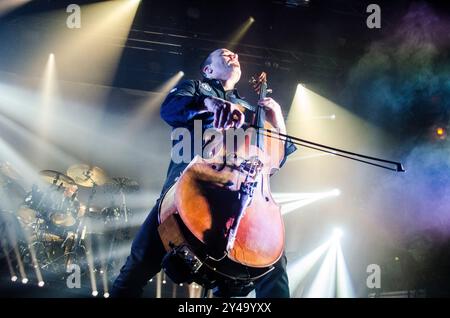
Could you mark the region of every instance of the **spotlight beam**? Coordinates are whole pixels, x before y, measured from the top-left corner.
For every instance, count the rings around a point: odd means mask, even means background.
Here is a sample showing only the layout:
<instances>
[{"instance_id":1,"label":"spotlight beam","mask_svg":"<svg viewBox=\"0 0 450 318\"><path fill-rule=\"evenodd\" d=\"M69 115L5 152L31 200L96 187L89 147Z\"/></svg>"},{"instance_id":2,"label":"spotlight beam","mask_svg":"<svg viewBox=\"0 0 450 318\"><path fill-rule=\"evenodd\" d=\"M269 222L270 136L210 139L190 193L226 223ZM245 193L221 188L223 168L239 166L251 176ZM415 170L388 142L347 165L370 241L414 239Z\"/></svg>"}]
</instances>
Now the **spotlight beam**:
<instances>
[{"instance_id":1,"label":"spotlight beam","mask_svg":"<svg viewBox=\"0 0 450 318\"><path fill-rule=\"evenodd\" d=\"M6 142L2 139L0 139L0 154L2 155L2 159L14 164L18 171L21 171L22 175L27 179L24 181L30 182L40 179L36 171L38 171L35 166L30 163L25 159L12 147Z\"/></svg>"},{"instance_id":2,"label":"spotlight beam","mask_svg":"<svg viewBox=\"0 0 450 318\"><path fill-rule=\"evenodd\" d=\"M131 119L129 124L129 128L124 139L129 140L130 136L138 132L145 124L148 120L155 112L159 111L159 107L162 102L167 94L181 79L184 75L184 71L179 71L158 88L155 90L160 93L156 98L152 98L147 101L139 107L135 114L131 116Z\"/></svg>"},{"instance_id":3,"label":"spotlight beam","mask_svg":"<svg viewBox=\"0 0 450 318\"><path fill-rule=\"evenodd\" d=\"M351 298L355 297L355 295L353 287L347 267L343 254L341 245L339 243L337 246L337 298Z\"/></svg>"},{"instance_id":4,"label":"spotlight beam","mask_svg":"<svg viewBox=\"0 0 450 318\"><path fill-rule=\"evenodd\" d=\"M230 50L234 50L240 41L248 31L251 26L255 21L254 17L249 17L248 19L239 26L229 38L227 42L228 42L228 45L227 45Z\"/></svg>"},{"instance_id":5,"label":"spotlight beam","mask_svg":"<svg viewBox=\"0 0 450 318\"><path fill-rule=\"evenodd\" d=\"M110 83L115 73L119 59L122 53L122 49L125 45L140 1L120 0L115 1L107 1L86 5L81 7L83 14L83 27L76 35L61 43L61 38L66 34L54 34L54 47L57 47L58 56L64 57L64 67L71 67L78 64L83 66L90 65L98 68L95 76L99 76L99 81L105 83ZM112 47L111 45L106 48L101 47L102 43L114 37L118 45ZM89 59L84 59L86 51L90 52ZM86 71L85 66L79 69L80 73Z\"/></svg>"},{"instance_id":6,"label":"spotlight beam","mask_svg":"<svg viewBox=\"0 0 450 318\"><path fill-rule=\"evenodd\" d=\"M15 135L19 137L28 143L35 146L41 152L46 154L47 158L51 158L58 161L62 164L66 165L71 164L75 162L79 162L81 160L76 157L61 149L55 145L49 140L43 140L39 138L28 129L18 124L14 121L1 115L0 116L0 124L12 131Z\"/></svg>"},{"instance_id":7,"label":"spotlight beam","mask_svg":"<svg viewBox=\"0 0 450 318\"><path fill-rule=\"evenodd\" d=\"M307 294L307 298L334 298L335 296L336 265L337 253L337 245L339 244L333 241L317 274Z\"/></svg>"},{"instance_id":8,"label":"spotlight beam","mask_svg":"<svg viewBox=\"0 0 450 318\"><path fill-rule=\"evenodd\" d=\"M7 263L11 278L12 281L14 281L13 277L17 277L13 267L12 262L10 258L9 253L6 248L5 243L2 239L1 243L2 249L6 259Z\"/></svg>"},{"instance_id":9,"label":"spotlight beam","mask_svg":"<svg viewBox=\"0 0 450 318\"><path fill-rule=\"evenodd\" d=\"M310 273L312 269L329 248L331 243L331 239L321 245L311 252L299 260L292 262L288 263L287 271L289 278L289 287L291 292L291 296L295 297L295 292L306 276Z\"/></svg>"},{"instance_id":10,"label":"spotlight beam","mask_svg":"<svg viewBox=\"0 0 450 318\"><path fill-rule=\"evenodd\" d=\"M9 0L5 1L5 0L1 2L0 3L0 17L9 13L19 7L29 2L31 0Z\"/></svg>"},{"instance_id":11,"label":"spotlight beam","mask_svg":"<svg viewBox=\"0 0 450 318\"><path fill-rule=\"evenodd\" d=\"M91 284L92 294L95 298L98 294L95 271L94 262L94 258L93 254L92 243L89 237L86 241L86 245L85 254L88 265L90 282Z\"/></svg>"},{"instance_id":12,"label":"spotlight beam","mask_svg":"<svg viewBox=\"0 0 450 318\"><path fill-rule=\"evenodd\" d=\"M98 123L94 120L100 116L100 112L97 107L90 107L74 103L68 102L63 105L58 105L58 113L54 115L54 120L48 133L52 136L52 141L74 152L82 153L86 153L86 140L94 140L96 145L101 144L108 149L113 149L124 148L122 152L133 153L137 156L148 158L154 155L146 151L141 149L130 144L129 140L125 140L114 136L113 132L107 133L98 131ZM26 90L9 85L0 84L0 110L15 120L34 131L39 131L40 127L35 119L39 117L38 108L31 106L38 101L37 96Z\"/></svg>"},{"instance_id":13,"label":"spotlight beam","mask_svg":"<svg viewBox=\"0 0 450 318\"><path fill-rule=\"evenodd\" d=\"M51 125L53 115L57 97L56 94L56 76L55 57L53 53L51 53L48 58L47 62L43 76L41 87L41 108L38 121L39 121L40 133L41 137L45 139L48 137L48 129ZM36 150L36 155L42 155L42 151L38 148Z\"/></svg>"},{"instance_id":14,"label":"spotlight beam","mask_svg":"<svg viewBox=\"0 0 450 318\"><path fill-rule=\"evenodd\" d=\"M36 256L36 251L32 242L30 234L29 229L25 227L22 227L22 232L24 235L27 242L29 252L30 252L32 264L38 281L38 285L39 287L43 287L44 280L40 269L39 263Z\"/></svg>"},{"instance_id":15,"label":"spotlight beam","mask_svg":"<svg viewBox=\"0 0 450 318\"><path fill-rule=\"evenodd\" d=\"M281 211L282 215L284 215L294 211L302 207L310 204L317 201L325 198L330 197L338 196L341 192L337 189L333 189L335 190L328 191L321 193L308 193L310 194L300 193L296 194L290 193L274 193L273 196L276 202L281 205Z\"/></svg>"}]
</instances>

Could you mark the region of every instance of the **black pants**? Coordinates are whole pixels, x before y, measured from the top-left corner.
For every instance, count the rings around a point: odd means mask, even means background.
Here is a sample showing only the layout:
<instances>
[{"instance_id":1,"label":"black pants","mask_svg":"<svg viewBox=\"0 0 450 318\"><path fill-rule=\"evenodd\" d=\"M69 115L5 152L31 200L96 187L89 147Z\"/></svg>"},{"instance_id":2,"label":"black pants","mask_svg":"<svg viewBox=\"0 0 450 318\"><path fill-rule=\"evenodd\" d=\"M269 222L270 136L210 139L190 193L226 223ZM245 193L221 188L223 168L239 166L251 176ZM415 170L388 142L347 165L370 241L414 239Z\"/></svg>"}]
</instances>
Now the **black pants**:
<instances>
[{"instance_id":1,"label":"black pants","mask_svg":"<svg viewBox=\"0 0 450 318\"><path fill-rule=\"evenodd\" d=\"M156 204L141 227L134 240L131 247L131 252L114 283L111 292L111 297L140 297L147 282L161 270L161 263L166 252L161 241L157 230L158 226L158 221L157 210L158 204ZM286 258L284 254L275 265L273 270L255 282L255 292L257 298L289 298L289 292L288 279L286 271Z\"/></svg>"}]
</instances>

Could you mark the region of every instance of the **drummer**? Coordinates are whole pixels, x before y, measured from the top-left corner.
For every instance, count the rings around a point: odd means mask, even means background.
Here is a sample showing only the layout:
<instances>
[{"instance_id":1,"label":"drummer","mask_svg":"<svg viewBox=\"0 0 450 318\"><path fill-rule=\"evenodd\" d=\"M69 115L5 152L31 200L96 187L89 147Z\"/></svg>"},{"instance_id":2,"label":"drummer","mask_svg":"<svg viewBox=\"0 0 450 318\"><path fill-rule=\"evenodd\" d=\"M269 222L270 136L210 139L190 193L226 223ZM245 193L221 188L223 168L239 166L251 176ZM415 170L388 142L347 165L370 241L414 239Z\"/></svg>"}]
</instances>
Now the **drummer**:
<instances>
[{"instance_id":1,"label":"drummer","mask_svg":"<svg viewBox=\"0 0 450 318\"><path fill-rule=\"evenodd\" d=\"M77 197L78 191L78 187L76 184L72 184L74 185L68 184L63 193L62 210L63 211L72 211L79 214L80 209L81 205Z\"/></svg>"}]
</instances>

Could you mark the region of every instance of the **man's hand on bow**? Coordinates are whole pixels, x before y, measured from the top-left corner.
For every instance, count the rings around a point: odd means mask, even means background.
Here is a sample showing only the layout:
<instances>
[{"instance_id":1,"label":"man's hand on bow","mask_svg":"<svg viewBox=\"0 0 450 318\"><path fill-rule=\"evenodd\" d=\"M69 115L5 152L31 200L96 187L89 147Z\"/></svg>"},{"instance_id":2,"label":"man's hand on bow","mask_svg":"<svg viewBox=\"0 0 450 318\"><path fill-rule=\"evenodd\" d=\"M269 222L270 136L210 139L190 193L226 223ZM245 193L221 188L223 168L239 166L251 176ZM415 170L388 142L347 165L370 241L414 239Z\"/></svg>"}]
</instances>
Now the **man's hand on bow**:
<instances>
[{"instance_id":1,"label":"man's hand on bow","mask_svg":"<svg viewBox=\"0 0 450 318\"><path fill-rule=\"evenodd\" d=\"M239 109L237 105L225 100L219 98L213 97L207 97L204 101L205 106L209 112L214 113L214 121L213 126L217 129L227 129L233 127L238 128L242 126L244 122L245 118L243 113Z\"/></svg>"}]
</instances>

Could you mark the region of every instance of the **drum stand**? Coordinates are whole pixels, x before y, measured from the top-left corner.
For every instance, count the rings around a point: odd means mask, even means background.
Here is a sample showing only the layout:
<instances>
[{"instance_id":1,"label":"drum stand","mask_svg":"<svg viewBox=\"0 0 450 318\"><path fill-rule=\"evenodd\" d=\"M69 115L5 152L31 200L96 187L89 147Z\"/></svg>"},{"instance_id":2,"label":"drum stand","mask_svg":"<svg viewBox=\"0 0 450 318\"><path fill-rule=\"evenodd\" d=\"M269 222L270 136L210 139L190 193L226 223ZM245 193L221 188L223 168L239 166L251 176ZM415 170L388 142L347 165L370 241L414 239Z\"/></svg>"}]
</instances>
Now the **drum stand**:
<instances>
[{"instance_id":1,"label":"drum stand","mask_svg":"<svg viewBox=\"0 0 450 318\"><path fill-rule=\"evenodd\" d=\"M76 233L69 233L62 245L63 248L67 241L68 244L65 247L64 254L67 258L65 263L67 268L72 262L73 255L76 254L76 249L81 248L87 253L86 248L82 244L85 238L86 228L84 220L86 214L84 214L79 217L79 223L75 232ZM91 179L93 186L86 205L86 211L89 211L93 199L96 193L97 184ZM71 239L71 243L67 240Z\"/></svg>"},{"instance_id":2,"label":"drum stand","mask_svg":"<svg viewBox=\"0 0 450 318\"><path fill-rule=\"evenodd\" d=\"M105 266L107 271L109 272L109 265L111 265L113 258L113 251L115 247L117 238L118 224L117 225L118 220L114 219L113 222L114 222L113 235L113 236L110 243L108 255L106 266ZM128 211L126 203L126 198L123 189L120 189L120 193L122 201L121 210L120 212L123 212L124 220L125 218L125 223L128 223ZM120 218L122 215L122 213L119 213Z\"/></svg>"}]
</instances>

